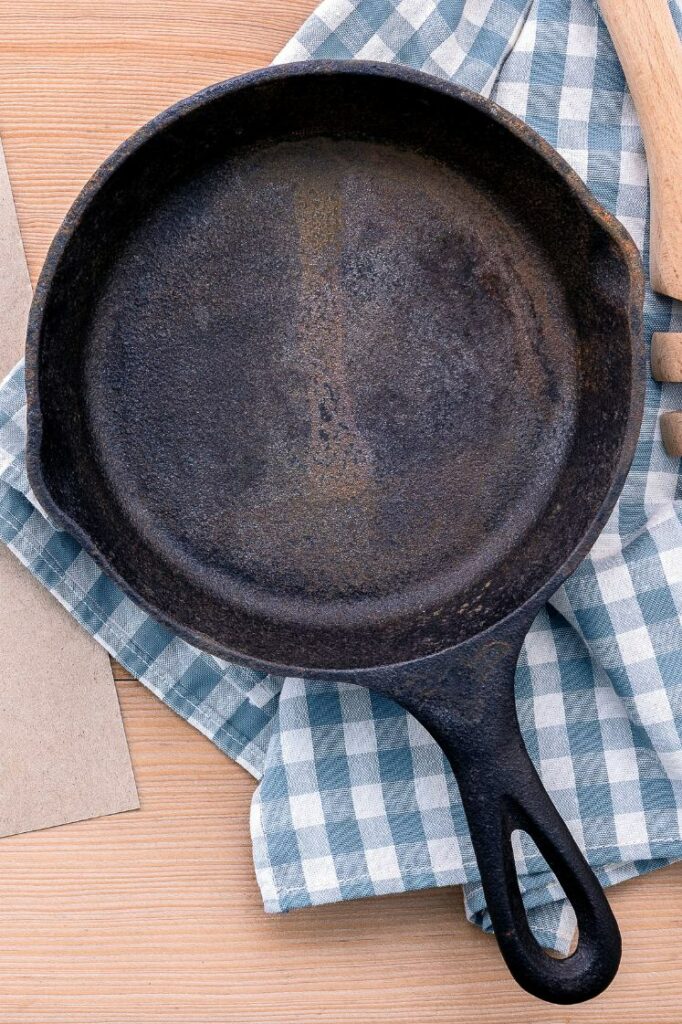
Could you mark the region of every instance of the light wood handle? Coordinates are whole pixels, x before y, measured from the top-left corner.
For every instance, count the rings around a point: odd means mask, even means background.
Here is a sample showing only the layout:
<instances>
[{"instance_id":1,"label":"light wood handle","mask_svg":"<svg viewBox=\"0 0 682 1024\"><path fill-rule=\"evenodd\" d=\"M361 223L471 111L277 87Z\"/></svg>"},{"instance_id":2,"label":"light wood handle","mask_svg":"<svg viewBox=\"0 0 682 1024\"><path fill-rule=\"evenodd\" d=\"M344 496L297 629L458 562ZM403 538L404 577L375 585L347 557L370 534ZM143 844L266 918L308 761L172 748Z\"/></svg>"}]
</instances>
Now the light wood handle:
<instances>
[{"instance_id":1,"label":"light wood handle","mask_svg":"<svg viewBox=\"0 0 682 1024\"><path fill-rule=\"evenodd\" d=\"M599 5L625 73L642 128L647 157L651 199L650 278L654 290L682 300L682 46L666 0L599 0Z\"/></svg>"},{"instance_id":2,"label":"light wood handle","mask_svg":"<svg viewBox=\"0 0 682 1024\"><path fill-rule=\"evenodd\" d=\"M651 369L653 378L660 382L682 382L682 333L672 333L655 332L652 337L651 358Z\"/></svg>"},{"instance_id":3,"label":"light wood handle","mask_svg":"<svg viewBox=\"0 0 682 1024\"><path fill-rule=\"evenodd\" d=\"M668 454L673 457L677 458L682 457L682 412L669 412L662 414L660 421L661 434L664 445Z\"/></svg>"}]
</instances>

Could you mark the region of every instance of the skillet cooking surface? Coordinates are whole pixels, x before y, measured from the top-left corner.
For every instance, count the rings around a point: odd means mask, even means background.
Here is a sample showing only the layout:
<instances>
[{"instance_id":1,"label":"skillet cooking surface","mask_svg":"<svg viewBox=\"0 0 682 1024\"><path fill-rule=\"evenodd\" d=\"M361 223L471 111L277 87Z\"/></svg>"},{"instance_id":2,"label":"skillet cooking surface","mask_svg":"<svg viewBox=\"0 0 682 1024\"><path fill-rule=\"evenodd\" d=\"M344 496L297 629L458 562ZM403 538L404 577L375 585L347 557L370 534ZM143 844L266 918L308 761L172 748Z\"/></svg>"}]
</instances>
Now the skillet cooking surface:
<instances>
[{"instance_id":1,"label":"skillet cooking surface","mask_svg":"<svg viewBox=\"0 0 682 1024\"><path fill-rule=\"evenodd\" d=\"M376 143L315 139L271 146L210 167L200 178L170 191L129 237L104 286L90 333L85 394L100 396L114 382L121 385L116 402L95 401L89 409L92 441L107 454L107 480L138 529L148 532L170 559L180 545L200 575L218 572L243 603L258 602L261 590L288 613L300 597L315 598L318 617L329 600L389 597L399 591L417 607L445 573L462 591L487 576L550 499L570 444L576 408L576 350L562 291L524 223L515 224L460 175L421 156ZM121 306L121 296L142 293L145 301ZM507 369L505 389L495 385L501 365Z\"/></svg>"},{"instance_id":2,"label":"skillet cooking surface","mask_svg":"<svg viewBox=\"0 0 682 1024\"><path fill-rule=\"evenodd\" d=\"M614 267L615 242L553 167L475 104L413 83L346 75L343 84L324 75L312 84L284 80L230 93L187 109L103 176L58 264L41 340L41 366L57 344L65 351L42 395L44 487L78 535L154 613L215 650L310 667L353 667L415 658L465 639L535 592L572 551L608 490L628 420L631 364L627 323L630 282L624 263Z\"/></svg>"}]
</instances>

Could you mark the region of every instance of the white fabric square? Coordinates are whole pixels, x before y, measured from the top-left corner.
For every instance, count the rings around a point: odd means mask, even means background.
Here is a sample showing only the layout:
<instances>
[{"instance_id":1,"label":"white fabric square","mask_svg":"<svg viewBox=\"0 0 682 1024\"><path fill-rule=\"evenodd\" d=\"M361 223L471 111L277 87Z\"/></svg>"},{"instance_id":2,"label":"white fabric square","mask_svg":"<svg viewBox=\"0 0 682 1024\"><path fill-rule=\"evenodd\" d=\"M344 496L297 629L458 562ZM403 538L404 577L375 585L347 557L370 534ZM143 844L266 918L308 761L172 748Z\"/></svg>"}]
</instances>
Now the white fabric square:
<instances>
[{"instance_id":1,"label":"white fabric square","mask_svg":"<svg viewBox=\"0 0 682 1024\"><path fill-rule=\"evenodd\" d=\"M304 794L293 795L289 797L289 804L291 817L294 828L304 828L324 824L325 820L320 794L316 791Z\"/></svg>"},{"instance_id":2,"label":"white fabric square","mask_svg":"<svg viewBox=\"0 0 682 1024\"><path fill-rule=\"evenodd\" d=\"M458 841L454 838L441 838L437 839L430 839L427 843L433 871L436 873L441 872L448 872L462 867L462 861L461 850Z\"/></svg>"},{"instance_id":3,"label":"white fabric square","mask_svg":"<svg viewBox=\"0 0 682 1024\"><path fill-rule=\"evenodd\" d=\"M499 82L495 96L495 100L498 104L517 116L523 117L527 110L529 91L529 84L522 82L510 82Z\"/></svg>"},{"instance_id":4,"label":"white fabric square","mask_svg":"<svg viewBox=\"0 0 682 1024\"><path fill-rule=\"evenodd\" d=\"M634 664L655 658L654 653L648 630L645 626L642 626L622 633L616 636L624 665Z\"/></svg>"},{"instance_id":5,"label":"white fabric square","mask_svg":"<svg viewBox=\"0 0 682 1024\"><path fill-rule=\"evenodd\" d=\"M336 29L356 9L356 5L349 0L329 0L319 6L315 13L320 20L332 30Z\"/></svg>"},{"instance_id":6,"label":"white fabric square","mask_svg":"<svg viewBox=\"0 0 682 1024\"><path fill-rule=\"evenodd\" d=\"M575 788L575 776L572 757L566 756L553 758L542 758L540 765L542 781L548 790L555 791Z\"/></svg>"},{"instance_id":7,"label":"white fabric square","mask_svg":"<svg viewBox=\"0 0 682 1024\"><path fill-rule=\"evenodd\" d=\"M595 562L602 560L611 558L621 553L623 549L623 541L620 535L606 528L598 537L592 549L590 557Z\"/></svg>"},{"instance_id":8,"label":"white fabric square","mask_svg":"<svg viewBox=\"0 0 682 1024\"><path fill-rule=\"evenodd\" d=\"M598 28L597 24L591 25L587 25L576 22L571 22L568 27L567 50L568 55L573 56L594 57L596 50Z\"/></svg>"},{"instance_id":9,"label":"white fabric square","mask_svg":"<svg viewBox=\"0 0 682 1024\"><path fill-rule=\"evenodd\" d=\"M452 34L439 46L432 52L431 57L448 75L452 75L460 65L466 56L466 52L460 46L454 34Z\"/></svg>"},{"instance_id":10,"label":"white fabric square","mask_svg":"<svg viewBox=\"0 0 682 1024\"><path fill-rule=\"evenodd\" d=\"M425 810L450 807L450 801L446 778L442 775L433 775L415 778L415 789L416 797L420 810Z\"/></svg>"},{"instance_id":11,"label":"white fabric square","mask_svg":"<svg viewBox=\"0 0 682 1024\"><path fill-rule=\"evenodd\" d=\"M403 0L397 6L396 11L417 31L421 26L436 9L436 4L431 0Z\"/></svg>"},{"instance_id":12,"label":"white fabric square","mask_svg":"<svg viewBox=\"0 0 682 1024\"><path fill-rule=\"evenodd\" d=\"M264 902L269 899L274 899L278 897L278 891L275 883L273 870L268 867L262 866L258 868L258 881Z\"/></svg>"},{"instance_id":13,"label":"white fabric square","mask_svg":"<svg viewBox=\"0 0 682 1024\"><path fill-rule=\"evenodd\" d=\"M635 751L631 746L626 748L614 750L605 748L604 757L609 783L636 781L640 778Z\"/></svg>"},{"instance_id":14,"label":"white fabric square","mask_svg":"<svg viewBox=\"0 0 682 1024\"><path fill-rule=\"evenodd\" d=\"M513 50L514 53L532 53L535 49L537 33L537 19L529 16L522 28Z\"/></svg>"},{"instance_id":15,"label":"white fabric square","mask_svg":"<svg viewBox=\"0 0 682 1024\"><path fill-rule=\"evenodd\" d=\"M678 749L669 752L661 751L657 752L661 764L668 778L673 781L678 781L682 780L682 750Z\"/></svg>"},{"instance_id":16,"label":"white fabric square","mask_svg":"<svg viewBox=\"0 0 682 1024\"><path fill-rule=\"evenodd\" d=\"M592 101L592 89L570 86L562 86L561 92L559 113L562 120L578 121L584 123L589 120L590 109Z\"/></svg>"},{"instance_id":17,"label":"white fabric square","mask_svg":"<svg viewBox=\"0 0 682 1024\"><path fill-rule=\"evenodd\" d=\"M659 552L659 556L666 579L669 584L674 584L682 582L682 549L678 548Z\"/></svg>"},{"instance_id":18,"label":"white fabric square","mask_svg":"<svg viewBox=\"0 0 682 1024\"><path fill-rule=\"evenodd\" d=\"M333 857L327 854L321 857L305 859L301 861L306 886L311 893L333 889L338 887L338 879Z\"/></svg>"},{"instance_id":19,"label":"white fabric square","mask_svg":"<svg viewBox=\"0 0 682 1024\"><path fill-rule=\"evenodd\" d=\"M598 717L600 721L606 721L614 719L623 719L627 717L626 710L622 701L610 685L602 685L596 687L594 694Z\"/></svg>"},{"instance_id":20,"label":"white fabric square","mask_svg":"<svg viewBox=\"0 0 682 1024\"><path fill-rule=\"evenodd\" d=\"M672 721L673 717L669 700L665 691L661 688L647 693L636 694L635 704L642 726L656 725Z\"/></svg>"},{"instance_id":21,"label":"white fabric square","mask_svg":"<svg viewBox=\"0 0 682 1024\"><path fill-rule=\"evenodd\" d=\"M299 729L284 730L281 734L280 739L282 751L283 762L290 764L314 760L314 751L311 732L309 728L297 728Z\"/></svg>"},{"instance_id":22,"label":"white fabric square","mask_svg":"<svg viewBox=\"0 0 682 1024\"><path fill-rule=\"evenodd\" d=\"M535 695L533 699L535 720L539 727L550 725L557 725L565 723L565 710L562 693L550 693L548 694Z\"/></svg>"},{"instance_id":23,"label":"white fabric square","mask_svg":"<svg viewBox=\"0 0 682 1024\"><path fill-rule=\"evenodd\" d=\"M463 18L471 24L481 27L483 26L490 12L493 0L467 0L464 7Z\"/></svg>"},{"instance_id":24,"label":"white fabric square","mask_svg":"<svg viewBox=\"0 0 682 1024\"><path fill-rule=\"evenodd\" d=\"M343 726L345 747L348 755L353 755L376 752L377 748L377 740L375 726L373 721L364 721L344 722Z\"/></svg>"},{"instance_id":25,"label":"white fabric square","mask_svg":"<svg viewBox=\"0 0 682 1024\"><path fill-rule=\"evenodd\" d=\"M410 715L407 720L409 742L412 747L425 746L431 745L434 741L425 728L414 717Z\"/></svg>"},{"instance_id":26,"label":"white fabric square","mask_svg":"<svg viewBox=\"0 0 682 1024\"><path fill-rule=\"evenodd\" d=\"M618 844L622 846L647 845L649 841L645 815L640 811L618 814L614 816L616 835Z\"/></svg>"},{"instance_id":27,"label":"white fabric square","mask_svg":"<svg viewBox=\"0 0 682 1024\"><path fill-rule=\"evenodd\" d=\"M276 57L272 63L276 65L305 60L310 58L310 52L296 37L287 44Z\"/></svg>"},{"instance_id":28,"label":"white fabric square","mask_svg":"<svg viewBox=\"0 0 682 1024\"><path fill-rule=\"evenodd\" d=\"M258 839L263 838L264 834L263 827L261 810L260 805L257 799L253 799L251 804L249 817L250 829L251 835L253 839Z\"/></svg>"},{"instance_id":29,"label":"white fabric square","mask_svg":"<svg viewBox=\"0 0 682 1024\"><path fill-rule=\"evenodd\" d=\"M677 486L678 475L669 471L663 472L651 470L647 474L645 488L645 500L647 504L661 503L672 501L674 498ZM660 438L660 420L657 427L657 443L661 443Z\"/></svg>"},{"instance_id":30,"label":"white fabric square","mask_svg":"<svg viewBox=\"0 0 682 1024\"><path fill-rule=\"evenodd\" d=\"M517 829L512 832L510 839L511 847L518 873L523 874L527 873L527 866L522 843L522 831Z\"/></svg>"},{"instance_id":31,"label":"white fabric square","mask_svg":"<svg viewBox=\"0 0 682 1024\"><path fill-rule=\"evenodd\" d=\"M306 681L300 677L285 677L288 699L291 699L295 697L305 697L306 693Z\"/></svg>"},{"instance_id":32,"label":"white fabric square","mask_svg":"<svg viewBox=\"0 0 682 1024\"><path fill-rule=\"evenodd\" d=\"M532 666L556 663L557 659L556 648L553 635L551 631L547 630L533 629L528 636L526 643L526 647L527 665Z\"/></svg>"},{"instance_id":33,"label":"white fabric square","mask_svg":"<svg viewBox=\"0 0 682 1024\"><path fill-rule=\"evenodd\" d=\"M377 33L371 37L357 53L356 58L366 60L374 60L388 62L392 60L395 55L394 51L388 46L384 42Z\"/></svg>"},{"instance_id":34,"label":"white fabric square","mask_svg":"<svg viewBox=\"0 0 682 1024\"><path fill-rule=\"evenodd\" d=\"M368 785L353 786L351 790L354 810L355 814L358 819L367 819L385 815L385 806L382 786L379 784L366 784Z\"/></svg>"},{"instance_id":35,"label":"white fabric square","mask_svg":"<svg viewBox=\"0 0 682 1024\"><path fill-rule=\"evenodd\" d=\"M645 156L643 152L634 152L625 150L621 153L620 166L620 180L622 184L640 185L643 186L647 183L647 165Z\"/></svg>"},{"instance_id":36,"label":"white fabric square","mask_svg":"<svg viewBox=\"0 0 682 1024\"><path fill-rule=\"evenodd\" d=\"M255 706L259 708L264 708L273 698L273 690L261 683L255 685L249 692L249 701Z\"/></svg>"},{"instance_id":37,"label":"white fabric square","mask_svg":"<svg viewBox=\"0 0 682 1024\"><path fill-rule=\"evenodd\" d=\"M370 877L373 882L387 881L393 879L400 878L401 873L397 858L395 847L391 846L387 846L379 848L364 850Z\"/></svg>"},{"instance_id":38,"label":"white fabric square","mask_svg":"<svg viewBox=\"0 0 682 1024\"><path fill-rule=\"evenodd\" d=\"M635 592L627 565L621 564L607 569L600 569L597 576L599 586L603 599L606 604L634 597Z\"/></svg>"}]
</instances>

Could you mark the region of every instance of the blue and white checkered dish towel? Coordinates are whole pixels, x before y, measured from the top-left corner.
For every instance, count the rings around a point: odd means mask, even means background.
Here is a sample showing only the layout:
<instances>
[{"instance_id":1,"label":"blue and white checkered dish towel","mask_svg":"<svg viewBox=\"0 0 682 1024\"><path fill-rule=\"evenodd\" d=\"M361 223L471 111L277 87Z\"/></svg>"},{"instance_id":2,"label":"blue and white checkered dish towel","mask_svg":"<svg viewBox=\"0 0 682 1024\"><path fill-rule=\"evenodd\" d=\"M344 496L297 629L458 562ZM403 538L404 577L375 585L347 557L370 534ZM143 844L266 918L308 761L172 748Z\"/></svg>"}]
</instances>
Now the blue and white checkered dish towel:
<instances>
[{"instance_id":1,"label":"blue and white checkered dish towel","mask_svg":"<svg viewBox=\"0 0 682 1024\"><path fill-rule=\"evenodd\" d=\"M22 367L18 367L0 390L0 534L5 543L99 641L158 696L260 780L253 799L251 822L256 872L268 912L403 890L464 883L467 914L482 927L489 924L457 787L439 749L421 727L390 700L357 687L278 678L231 666L188 645L144 614L107 579L71 537L54 529L32 502L24 468L25 402ZM642 437L621 500L592 553L538 617L524 647L516 677L518 711L527 746L550 794L604 885L625 879L682 858L682 489L679 463L665 456L657 423L661 411L682 406L682 387L649 382ZM326 0L279 56L279 62L311 58L363 58L404 63L469 86L492 97L533 126L577 169L599 200L620 218L640 246L646 246L648 226L646 165L637 119L609 38L593 3L583 0ZM533 931L544 944L566 950L575 921L545 863L524 836L515 851ZM647 291L645 330L682 330L682 306ZM681 0L675 0L674 17L682 30Z\"/></svg>"}]
</instances>

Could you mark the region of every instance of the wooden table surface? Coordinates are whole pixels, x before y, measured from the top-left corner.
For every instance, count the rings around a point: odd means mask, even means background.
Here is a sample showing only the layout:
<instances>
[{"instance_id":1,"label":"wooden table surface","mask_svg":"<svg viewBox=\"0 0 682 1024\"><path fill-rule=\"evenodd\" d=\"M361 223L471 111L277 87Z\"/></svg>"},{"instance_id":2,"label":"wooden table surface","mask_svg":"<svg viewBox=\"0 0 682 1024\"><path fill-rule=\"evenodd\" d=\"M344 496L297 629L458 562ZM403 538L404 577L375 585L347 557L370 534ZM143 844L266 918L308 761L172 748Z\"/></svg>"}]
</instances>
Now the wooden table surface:
<instances>
[{"instance_id":1,"label":"wooden table surface","mask_svg":"<svg viewBox=\"0 0 682 1024\"><path fill-rule=\"evenodd\" d=\"M560 1008L537 1002L514 986L501 964L494 943L465 922L459 890L443 890L381 898L276 916L264 915L251 864L247 819L254 781L117 667L115 672L142 803L140 811L0 841L0 1024L224 1024L340 1024L346 1022L487 1024L594 1022L679 1024L682 1019L682 866L619 887L611 896L625 938L622 970L606 996L579 1008ZM164 106L210 83L269 62L316 4L314 0L0 0L0 124L32 276L35 280L52 235L80 186L117 143Z\"/></svg>"}]
</instances>

